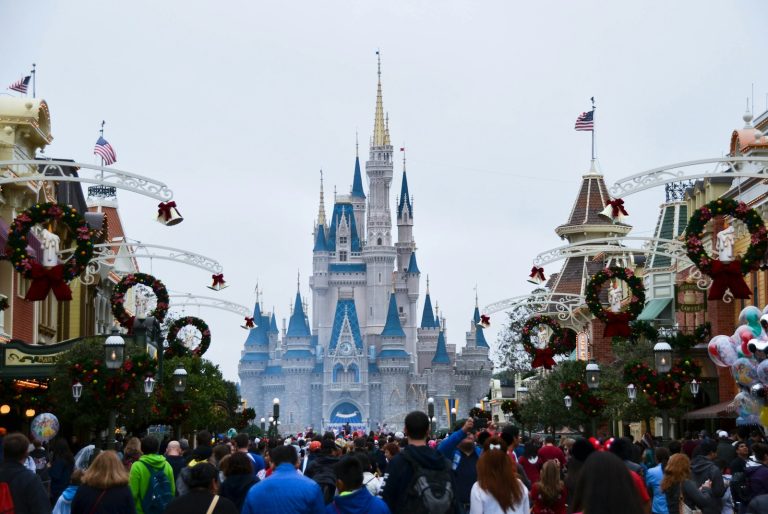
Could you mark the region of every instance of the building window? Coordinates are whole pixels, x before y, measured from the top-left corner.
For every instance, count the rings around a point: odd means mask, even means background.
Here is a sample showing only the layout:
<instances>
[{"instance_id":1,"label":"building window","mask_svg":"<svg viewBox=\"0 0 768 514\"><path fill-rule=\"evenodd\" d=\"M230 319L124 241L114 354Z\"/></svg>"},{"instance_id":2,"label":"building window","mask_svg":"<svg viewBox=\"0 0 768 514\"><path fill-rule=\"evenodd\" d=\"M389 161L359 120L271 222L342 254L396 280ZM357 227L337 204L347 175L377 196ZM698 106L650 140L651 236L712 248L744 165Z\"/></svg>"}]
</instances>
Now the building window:
<instances>
[{"instance_id":1,"label":"building window","mask_svg":"<svg viewBox=\"0 0 768 514\"><path fill-rule=\"evenodd\" d=\"M347 252L345 251L340 251L339 254L339 261L344 262L348 261L347 260Z\"/></svg>"},{"instance_id":2,"label":"building window","mask_svg":"<svg viewBox=\"0 0 768 514\"><path fill-rule=\"evenodd\" d=\"M342 245L347 244L347 237L345 236L340 236L339 239L339 244Z\"/></svg>"},{"instance_id":3,"label":"building window","mask_svg":"<svg viewBox=\"0 0 768 514\"><path fill-rule=\"evenodd\" d=\"M404 310L404 309L401 305L399 308L399 312L402 314Z\"/></svg>"},{"instance_id":4,"label":"building window","mask_svg":"<svg viewBox=\"0 0 768 514\"><path fill-rule=\"evenodd\" d=\"M382 276L380 272L378 275L378 283L381 284L382 282Z\"/></svg>"},{"instance_id":5,"label":"building window","mask_svg":"<svg viewBox=\"0 0 768 514\"><path fill-rule=\"evenodd\" d=\"M31 282L29 279L24 278L19 275L17 282L17 295L22 298L26 297L26 295L29 289Z\"/></svg>"},{"instance_id":6,"label":"building window","mask_svg":"<svg viewBox=\"0 0 768 514\"><path fill-rule=\"evenodd\" d=\"M382 245L382 238L379 237L377 240L377 245L380 246Z\"/></svg>"}]
</instances>

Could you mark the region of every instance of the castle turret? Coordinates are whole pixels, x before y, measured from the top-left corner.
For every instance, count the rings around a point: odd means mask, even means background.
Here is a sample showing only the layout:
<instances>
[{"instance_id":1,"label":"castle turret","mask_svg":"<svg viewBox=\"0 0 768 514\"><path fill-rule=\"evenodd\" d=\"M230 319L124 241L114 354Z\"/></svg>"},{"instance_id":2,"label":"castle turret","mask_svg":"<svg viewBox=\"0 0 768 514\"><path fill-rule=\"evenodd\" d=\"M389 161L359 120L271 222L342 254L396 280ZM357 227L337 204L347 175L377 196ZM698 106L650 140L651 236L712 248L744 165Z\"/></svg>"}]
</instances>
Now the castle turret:
<instances>
[{"instance_id":1,"label":"castle turret","mask_svg":"<svg viewBox=\"0 0 768 514\"><path fill-rule=\"evenodd\" d=\"M350 197L355 217L357 221L357 235L360 240L365 240L365 216L366 196L363 189L363 184L362 180L360 163L357 142L356 145L356 152L353 181Z\"/></svg>"}]
</instances>

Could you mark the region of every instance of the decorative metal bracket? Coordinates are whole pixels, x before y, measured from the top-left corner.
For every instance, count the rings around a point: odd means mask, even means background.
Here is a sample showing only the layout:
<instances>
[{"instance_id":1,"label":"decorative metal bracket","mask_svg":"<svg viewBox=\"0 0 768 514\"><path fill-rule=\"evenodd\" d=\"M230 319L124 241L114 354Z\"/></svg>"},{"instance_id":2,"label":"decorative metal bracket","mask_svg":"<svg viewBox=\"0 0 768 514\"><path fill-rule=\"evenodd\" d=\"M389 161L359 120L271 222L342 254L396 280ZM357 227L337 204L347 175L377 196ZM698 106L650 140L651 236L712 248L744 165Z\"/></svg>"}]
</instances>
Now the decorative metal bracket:
<instances>
[{"instance_id":1,"label":"decorative metal bracket","mask_svg":"<svg viewBox=\"0 0 768 514\"><path fill-rule=\"evenodd\" d=\"M244 317L251 315L251 310L247 307L233 302L211 297L194 295L190 293L178 293L176 294L170 294L169 298L173 300L171 303L171 308L185 307L190 306L209 308L213 308L226 311Z\"/></svg>"},{"instance_id":2,"label":"decorative metal bracket","mask_svg":"<svg viewBox=\"0 0 768 514\"><path fill-rule=\"evenodd\" d=\"M112 168L91 164L51 160L33 159L31 160L10 160L0 161L0 187L7 184L30 182L74 182L92 184L126 190L164 202L173 198L173 193L164 183L148 177ZM76 168L80 176L67 175L64 170ZM37 171L30 173L21 170L31 168Z\"/></svg>"},{"instance_id":3,"label":"decorative metal bracket","mask_svg":"<svg viewBox=\"0 0 768 514\"><path fill-rule=\"evenodd\" d=\"M615 198L621 198L647 189L666 184L698 179L709 179L719 177L736 178L736 177L768 179L768 157L748 156L733 157L709 158L666 165L626 177L617 181L610 189L611 196Z\"/></svg>"},{"instance_id":4,"label":"decorative metal bracket","mask_svg":"<svg viewBox=\"0 0 768 514\"><path fill-rule=\"evenodd\" d=\"M590 315L589 311L584 312L580 307L585 306L585 299L583 295L560 293L554 293L547 291L543 291L515 297L499 301L486 306L483 312L490 314L524 306L528 306L535 314L550 314L565 322L571 322L575 324L589 321Z\"/></svg>"},{"instance_id":5,"label":"decorative metal bracket","mask_svg":"<svg viewBox=\"0 0 768 514\"><path fill-rule=\"evenodd\" d=\"M639 237L614 237L590 239L577 243L554 248L538 254L533 261L534 265L541 267L560 260L579 257L588 257L603 254L611 256L619 255L626 258L634 254L643 255L655 255L668 257L682 261L689 266L693 264L687 256L685 245L682 241L657 238ZM643 246L639 248L624 247L622 243L631 241L642 242Z\"/></svg>"}]
</instances>

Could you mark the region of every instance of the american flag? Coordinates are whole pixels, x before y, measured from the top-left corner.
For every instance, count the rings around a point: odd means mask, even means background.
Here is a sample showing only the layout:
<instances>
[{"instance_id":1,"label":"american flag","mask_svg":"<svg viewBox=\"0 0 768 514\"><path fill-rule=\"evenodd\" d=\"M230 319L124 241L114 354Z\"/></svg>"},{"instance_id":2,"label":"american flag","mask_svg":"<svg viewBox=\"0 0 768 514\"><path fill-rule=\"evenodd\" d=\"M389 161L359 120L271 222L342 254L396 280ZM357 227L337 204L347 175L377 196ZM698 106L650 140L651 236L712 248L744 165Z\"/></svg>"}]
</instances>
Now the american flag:
<instances>
[{"instance_id":1,"label":"american flag","mask_svg":"<svg viewBox=\"0 0 768 514\"><path fill-rule=\"evenodd\" d=\"M28 89L28 85L30 81L31 77L29 75L22 78L8 86L8 89L22 93L26 94Z\"/></svg>"},{"instance_id":2,"label":"american flag","mask_svg":"<svg viewBox=\"0 0 768 514\"><path fill-rule=\"evenodd\" d=\"M99 137L94 148L94 155L100 156L103 160L105 165L110 165L116 162L116 154L113 148L103 137Z\"/></svg>"},{"instance_id":3,"label":"american flag","mask_svg":"<svg viewBox=\"0 0 768 514\"><path fill-rule=\"evenodd\" d=\"M577 117L575 124L575 131L594 131L594 122L593 120L594 110L588 112L584 112Z\"/></svg>"}]
</instances>

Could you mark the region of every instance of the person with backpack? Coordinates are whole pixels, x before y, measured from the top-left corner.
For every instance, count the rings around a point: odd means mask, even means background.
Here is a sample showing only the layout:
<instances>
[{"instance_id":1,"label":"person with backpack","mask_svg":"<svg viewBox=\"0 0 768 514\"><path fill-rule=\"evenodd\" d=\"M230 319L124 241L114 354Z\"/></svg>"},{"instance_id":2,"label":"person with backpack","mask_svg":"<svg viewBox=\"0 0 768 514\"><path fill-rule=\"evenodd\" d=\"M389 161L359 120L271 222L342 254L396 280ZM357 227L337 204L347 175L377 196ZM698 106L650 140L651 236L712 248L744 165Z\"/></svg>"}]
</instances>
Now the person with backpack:
<instances>
[{"instance_id":1,"label":"person with backpack","mask_svg":"<svg viewBox=\"0 0 768 514\"><path fill-rule=\"evenodd\" d=\"M33 472L25 468L24 464L28 458L30 442L22 433L12 433L3 438L3 462L0 466L0 512L14 512L18 514L49 514L51 510L48 494L38 476Z\"/></svg>"},{"instance_id":2,"label":"person with backpack","mask_svg":"<svg viewBox=\"0 0 768 514\"><path fill-rule=\"evenodd\" d=\"M458 512L458 506L455 495L456 487L451 469L451 463L441 453L427 446L427 438L430 427L430 420L424 412L412 411L405 417L404 432L408 445L391 459L383 479L382 496L393 514L445 514Z\"/></svg>"},{"instance_id":3,"label":"person with backpack","mask_svg":"<svg viewBox=\"0 0 768 514\"><path fill-rule=\"evenodd\" d=\"M153 436L146 436L141 441L141 448L142 456L131 466L130 475L130 487L136 506L137 514L161 514L175 495L175 487L173 469L164 456L158 454L160 442Z\"/></svg>"},{"instance_id":4,"label":"person with backpack","mask_svg":"<svg viewBox=\"0 0 768 514\"><path fill-rule=\"evenodd\" d=\"M326 506L325 514L391 514L385 502L380 498L373 496L363 484L363 466L361 460L355 455L359 455L367 459L367 455L359 453L352 453L342 458L334 467L334 471L337 477L337 483L336 487L339 494L333 498L332 503Z\"/></svg>"},{"instance_id":5,"label":"person with backpack","mask_svg":"<svg viewBox=\"0 0 768 514\"><path fill-rule=\"evenodd\" d=\"M252 453L249 451L250 441L248 434L244 433L239 433L232 439L235 447L235 452L243 453L251 460L254 478L260 470L265 468L265 463L263 458L258 453Z\"/></svg>"},{"instance_id":6,"label":"person with backpack","mask_svg":"<svg viewBox=\"0 0 768 514\"><path fill-rule=\"evenodd\" d=\"M304 475L318 483L323 493L324 502L326 505L331 502L336 492L336 476L334 470L334 465L338 463L341 455L342 450L334 439L325 437L321 443L320 455L309 464L306 469Z\"/></svg>"},{"instance_id":7,"label":"person with backpack","mask_svg":"<svg viewBox=\"0 0 768 514\"><path fill-rule=\"evenodd\" d=\"M239 510L232 501L216 494L218 486L218 472L212 464L204 462L190 469L187 479L189 490L187 494L174 498L168 505L163 514L238 514Z\"/></svg>"},{"instance_id":8,"label":"person with backpack","mask_svg":"<svg viewBox=\"0 0 768 514\"><path fill-rule=\"evenodd\" d=\"M81 484L78 488L71 505L71 514L136 514L135 504L128 484L129 476L116 452L110 450L101 452L97 455L82 476Z\"/></svg>"},{"instance_id":9,"label":"person with backpack","mask_svg":"<svg viewBox=\"0 0 768 514\"><path fill-rule=\"evenodd\" d=\"M471 502L469 514L529 514L528 490L517 476L516 468L507 455L507 445L501 437L491 437L486 440L483 452L477 464L477 481L471 488Z\"/></svg>"},{"instance_id":10,"label":"person with backpack","mask_svg":"<svg viewBox=\"0 0 768 514\"><path fill-rule=\"evenodd\" d=\"M241 514L277 513L284 514L323 514L325 510L325 505L320 487L317 483L298 472L299 458L294 446L279 445L270 451L270 460L274 466L274 471L270 476L251 487L246 497Z\"/></svg>"},{"instance_id":11,"label":"person with backpack","mask_svg":"<svg viewBox=\"0 0 768 514\"><path fill-rule=\"evenodd\" d=\"M474 421L471 416L465 422L461 428L442 441L437 447L438 451L451 461L454 481L456 488L456 498L463 512L469 511L471 489L477 480L477 465L482 449L475 444Z\"/></svg>"}]
</instances>

